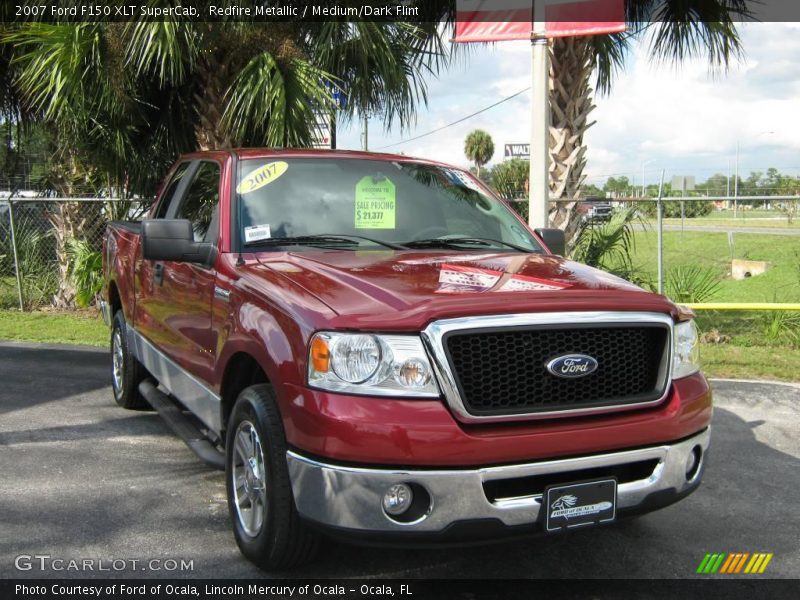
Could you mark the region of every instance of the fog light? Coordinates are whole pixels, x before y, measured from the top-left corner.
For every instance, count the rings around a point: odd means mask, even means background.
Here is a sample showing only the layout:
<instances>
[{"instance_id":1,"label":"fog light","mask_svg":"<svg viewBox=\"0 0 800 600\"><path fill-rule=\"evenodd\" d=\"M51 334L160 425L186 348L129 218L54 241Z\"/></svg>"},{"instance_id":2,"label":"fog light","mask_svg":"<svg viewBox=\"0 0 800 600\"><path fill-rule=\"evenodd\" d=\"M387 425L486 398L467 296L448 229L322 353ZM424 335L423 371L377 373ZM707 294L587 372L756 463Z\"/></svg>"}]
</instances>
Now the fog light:
<instances>
[{"instance_id":1,"label":"fog light","mask_svg":"<svg viewBox=\"0 0 800 600\"><path fill-rule=\"evenodd\" d=\"M413 501L413 493L411 489L408 485L402 483L393 485L387 489L383 498L383 507L386 513L390 515L400 515L405 512L410 508Z\"/></svg>"},{"instance_id":2,"label":"fog light","mask_svg":"<svg viewBox=\"0 0 800 600\"><path fill-rule=\"evenodd\" d=\"M685 473L687 481L693 480L699 470L702 454L701 446L695 446L687 457L685 468Z\"/></svg>"}]
</instances>

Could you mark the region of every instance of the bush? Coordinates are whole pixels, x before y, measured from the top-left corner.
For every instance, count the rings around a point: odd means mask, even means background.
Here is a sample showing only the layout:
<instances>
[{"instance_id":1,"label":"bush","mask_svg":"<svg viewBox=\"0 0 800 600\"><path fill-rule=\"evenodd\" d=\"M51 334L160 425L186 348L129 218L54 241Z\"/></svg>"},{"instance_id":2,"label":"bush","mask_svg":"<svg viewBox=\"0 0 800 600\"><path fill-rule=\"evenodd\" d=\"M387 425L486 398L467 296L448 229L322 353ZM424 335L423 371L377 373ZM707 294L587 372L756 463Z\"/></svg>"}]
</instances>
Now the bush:
<instances>
[{"instance_id":1,"label":"bush","mask_svg":"<svg viewBox=\"0 0 800 600\"><path fill-rule=\"evenodd\" d=\"M642 223L636 207L629 207L614 212L610 220L601 224L590 222L584 224L577 237L572 254L572 259L603 270L639 285L644 283L642 271L633 261L636 239L634 225Z\"/></svg>"},{"instance_id":2,"label":"bush","mask_svg":"<svg viewBox=\"0 0 800 600\"><path fill-rule=\"evenodd\" d=\"M675 302L680 303L700 303L709 301L719 292L720 282L717 272L711 268L706 268L695 265L680 265L670 269L665 278L665 294Z\"/></svg>"},{"instance_id":3,"label":"bush","mask_svg":"<svg viewBox=\"0 0 800 600\"><path fill-rule=\"evenodd\" d=\"M800 346L800 313L796 312L778 311L769 311L762 316L760 321L764 337L769 341L776 344L782 344L796 346Z\"/></svg>"},{"instance_id":4,"label":"bush","mask_svg":"<svg viewBox=\"0 0 800 600\"><path fill-rule=\"evenodd\" d=\"M710 214L714 209L714 205L713 201L701 200L684 201L684 213L686 218L694 218ZM681 218L681 202L677 201L663 201L663 216L666 218ZM640 212L647 217L656 218L656 202L639 202Z\"/></svg>"},{"instance_id":5,"label":"bush","mask_svg":"<svg viewBox=\"0 0 800 600\"><path fill-rule=\"evenodd\" d=\"M20 210L21 214L15 225L17 257L21 274L21 283L24 308L34 308L50 303L58 287L58 272L53 263L54 251L54 238L52 229L42 225L42 221L31 217ZM5 232L0 242L0 273L5 275L0 285L3 289L0 295L0 308L18 308L19 304L16 283L13 250L9 232Z\"/></svg>"},{"instance_id":6,"label":"bush","mask_svg":"<svg viewBox=\"0 0 800 600\"><path fill-rule=\"evenodd\" d=\"M70 262L69 274L75 286L76 296L76 303L83 308L88 307L99 293L102 286L102 251L93 249L86 240L72 238L68 239L68 254Z\"/></svg>"}]
</instances>

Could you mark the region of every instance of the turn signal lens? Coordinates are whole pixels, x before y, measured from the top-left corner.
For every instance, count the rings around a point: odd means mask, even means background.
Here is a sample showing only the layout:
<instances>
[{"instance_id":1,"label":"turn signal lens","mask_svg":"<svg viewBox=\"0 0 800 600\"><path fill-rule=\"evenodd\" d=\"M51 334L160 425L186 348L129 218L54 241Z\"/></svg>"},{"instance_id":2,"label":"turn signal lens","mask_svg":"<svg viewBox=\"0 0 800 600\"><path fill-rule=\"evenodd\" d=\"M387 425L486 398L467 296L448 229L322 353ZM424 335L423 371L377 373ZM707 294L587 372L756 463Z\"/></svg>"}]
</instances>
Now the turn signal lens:
<instances>
[{"instance_id":1,"label":"turn signal lens","mask_svg":"<svg viewBox=\"0 0 800 600\"><path fill-rule=\"evenodd\" d=\"M310 353L312 366L315 371L319 373L326 373L329 371L330 359L330 353L327 340L321 336L316 336L312 341Z\"/></svg>"},{"instance_id":2,"label":"turn signal lens","mask_svg":"<svg viewBox=\"0 0 800 600\"><path fill-rule=\"evenodd\" d=\"M308 355L308 385L313 388L352 394L395 397L434 398L441 395L420 336L408 334L387 334L323 331L315 334L309 342Z\"/></svg>"},{"instance_id":3,"label":"turn signal lens","mask_svg":"<svg viewBox=\"0 0 800 600\"><path fill-rule=\"evenodd\" d=\"M405 387L414 388L422 387L428 383L429 377L429 372L424 362L416 358L411 358L402 363L397 370L396 377L399 383Z\"/></svg>"}]
</instances>

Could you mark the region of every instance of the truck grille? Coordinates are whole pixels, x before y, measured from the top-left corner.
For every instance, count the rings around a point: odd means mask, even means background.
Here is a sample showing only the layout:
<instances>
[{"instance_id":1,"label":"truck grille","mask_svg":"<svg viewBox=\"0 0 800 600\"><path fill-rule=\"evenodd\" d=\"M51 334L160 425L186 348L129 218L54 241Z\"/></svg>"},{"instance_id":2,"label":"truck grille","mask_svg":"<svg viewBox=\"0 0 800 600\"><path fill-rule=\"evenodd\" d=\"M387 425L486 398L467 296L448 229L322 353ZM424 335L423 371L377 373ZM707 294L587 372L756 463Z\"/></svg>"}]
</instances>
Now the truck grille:
<instances>
[{"instance_id":1,"label":"truck grille","mask_svg":"<svg viewBox=\"0 0 800 600\"><path fill-rule=\"evenodd\" d=\"M663 395L667 380L666 371L669 343L669 327L656 323L563 326L555 325L487 330L464 330L447 333L443 342L457 388L467 412L475 416L508 415L581 409L655 401ZM566 379L554 376L546 368L546 364L555 357L575 353L584 354L594 358L599 365L594 373L577 379Z\"/></svg>"}]
</instances>

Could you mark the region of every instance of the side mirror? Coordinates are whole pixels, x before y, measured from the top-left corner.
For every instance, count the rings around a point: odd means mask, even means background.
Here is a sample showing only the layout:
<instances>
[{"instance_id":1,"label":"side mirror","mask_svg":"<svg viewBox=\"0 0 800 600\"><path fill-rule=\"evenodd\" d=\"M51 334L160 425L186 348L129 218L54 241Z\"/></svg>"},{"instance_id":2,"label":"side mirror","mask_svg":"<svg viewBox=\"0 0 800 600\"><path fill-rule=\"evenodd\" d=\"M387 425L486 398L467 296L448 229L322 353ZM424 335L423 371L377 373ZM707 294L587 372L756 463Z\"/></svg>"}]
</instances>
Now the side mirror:
<instances>
[{"instance_id":1,"label":"side mirror","mask_svg":"<svg viewBox=\"0 0 800 600\"><path fill-rule=\"evenodd\" d=\"M563 230L555 228L537 228L534 231L542 240L549 249L553 255L566 256L566 238Z\"/></svg>"},{"instance_id":2,"label":"side mirror","mask_svg":"<svg viewBox=\"0 0 800 600\"><path fill-rule=\"evenodd\" d=\"M156 261L170 261L202 264L208 266L212 264L215 257L215 246L210 243L198 242L194 240L194 234L191 221L182 219L147 219L142 222L141 233L144 259Z\"/></svg>"}]
</instances>

